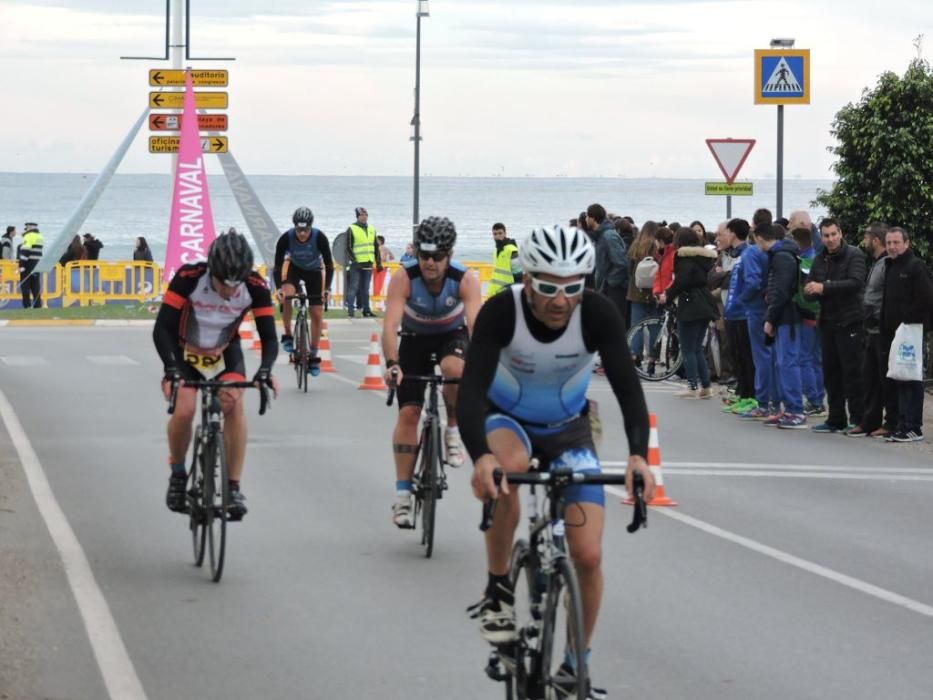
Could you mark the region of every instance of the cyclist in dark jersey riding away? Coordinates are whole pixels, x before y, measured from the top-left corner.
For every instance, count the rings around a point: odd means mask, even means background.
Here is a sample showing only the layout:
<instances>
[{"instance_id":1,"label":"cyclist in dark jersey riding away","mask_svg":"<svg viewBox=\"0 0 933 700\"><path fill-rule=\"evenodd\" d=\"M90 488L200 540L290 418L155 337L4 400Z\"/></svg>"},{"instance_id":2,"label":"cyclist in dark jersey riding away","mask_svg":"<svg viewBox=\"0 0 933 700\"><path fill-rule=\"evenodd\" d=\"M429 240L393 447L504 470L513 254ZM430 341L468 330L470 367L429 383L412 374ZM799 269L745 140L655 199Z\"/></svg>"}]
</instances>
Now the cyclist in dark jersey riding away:
<instances>
[{"instance_id":1,"label":"cyclist in dark jersey riding away","mask_svg":"<svg viewBox=\"0 0 933 700\"><path fill-rule=\"evenodd\" d=\"M284 332L281 340L284 351L290 353L294 351L291 323L291 298L296 295L300 280L304 280L308 296L309 316L311 328L309 373L313 376L320 375L320 360L318 352L323 316L323 300L329 293L334 274L334 265L328 238L323 232L313 226L313 213L308 207L298 207L293 216L294 227L283 234L277 242L273 272L274 283L280 291ZM322 265L326 274L323 280L321 271Z\"/></svg>"},{"instance_id":2,"label":"cyclist in dark jersey riding away","mask_svg":"<svg viewBox=\"0 0 933 700\"><path fill-rule=\"evenodd\" d=\"M245 238L235 232L218 236L209 249L207 262L183 265L171 280L155 322L153 339L164 366L162 389L167 401L170 397L173 382L186 379L210 379L245 381L245 364L237 328L247 313L252 311L262 346L262 357L254 381L266 384L277 392L278 385L271 372L278 350L271 297L267 284L253 269L253 255ZM179 387L174 413L167 426L171 472L166 500L171 511L186 512L186 477L185 456L191 439L196 403L196 389ZM246 426L241 389L225 389L219 393L225 420L224 439L229 468L231 519L240 519L247 511L240 484L246 445Z\"/></svg>"},{"instance_id":3,"label":"cyclist in dark jersey riding away","mask_svg":"<svg viewBox=\"0 0 933 700\"><path fill-rule=\"evenodd\" d=\"M511 546L521 511L516 493L503 479L499 496L492 475L497 466L508 472L527 472L531 456L541 457L543 465L598 473L601 469L592 438L586 395L597 351L602 358L605 374L622 410L629 449L626 483L631 494L634 472L643 474L646 500L651 499L655 484L646 462L649 427L647 405L626 345L623 320L613 302L583 287L585 278L594 268L595 252L584 231L556 226L533 231L519 248L524 274L523 283L514 285L486 301L477 318L459 392L458 411L463 440L475 466L472 481L474 493L480 499L500 498L495 518L486 535L488 581L484 598L470 612L479 619L483 637L492 644L507 644L516 638L514 594L508 575ZM594 630L602 592L601 545L605 514L603 486L579 485L566 490L566 537L581 587L585 637L588 646ZM574 655L568 652L558 674L568 697L575 685ZM606 692L590 687L590 698L604 698Z\"/></svg>"},{"instance_id":4,"label":"cyclist in dark jersey riding away","mask_svg":"<svg viewBox=\"0 0 933 700\"><path fill-rule=\"evenodd\" d=\"M396 470L396 500L393 506L393 522L400 528L413 528L411 482L415 464L418 423L424 399L424 386L416 382L405 382L405 374L428 375L435 371L430 355L436 354L443 375L449 378L460 377L473 323L482 301L479 283L475 276L463 266L451 259L456 238L455 226L447 218L431 217L421 222L416 232L417 260L406 263L392 275L389 285L383 327L382 345L387 369L385 379L398 384L399 417L393 434L393 452ZM443 389L448 425L445 437L447 461L454 468L462 465L464 452L457 427L456 405L457 387L450 384ZM402 337L400 343L396 341L400 327Z\"/></svg>"}]
</instances>

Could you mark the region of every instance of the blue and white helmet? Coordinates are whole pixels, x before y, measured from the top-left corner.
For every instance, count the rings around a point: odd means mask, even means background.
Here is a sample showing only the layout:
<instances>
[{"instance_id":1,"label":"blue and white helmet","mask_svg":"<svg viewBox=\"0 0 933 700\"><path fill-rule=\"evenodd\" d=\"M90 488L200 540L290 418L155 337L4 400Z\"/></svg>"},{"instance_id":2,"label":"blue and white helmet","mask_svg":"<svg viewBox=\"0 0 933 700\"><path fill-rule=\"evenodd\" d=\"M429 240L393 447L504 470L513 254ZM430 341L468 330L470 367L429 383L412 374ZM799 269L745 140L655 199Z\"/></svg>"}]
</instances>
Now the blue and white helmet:
<instances>
[{"instance_id":1,"label":"blue and white helmet","mask_svg":"<svg viewBox=\"0 0 933 700\"><path fill-rule=\"evenodd\" d=\"M586 233L575 227L564 228L559 225L535 229L527 236L519 248L520 259L525 273L544 273L562 277L566 277L590 274L595 268L595 250Z\"/></svg>"}]
</instances>

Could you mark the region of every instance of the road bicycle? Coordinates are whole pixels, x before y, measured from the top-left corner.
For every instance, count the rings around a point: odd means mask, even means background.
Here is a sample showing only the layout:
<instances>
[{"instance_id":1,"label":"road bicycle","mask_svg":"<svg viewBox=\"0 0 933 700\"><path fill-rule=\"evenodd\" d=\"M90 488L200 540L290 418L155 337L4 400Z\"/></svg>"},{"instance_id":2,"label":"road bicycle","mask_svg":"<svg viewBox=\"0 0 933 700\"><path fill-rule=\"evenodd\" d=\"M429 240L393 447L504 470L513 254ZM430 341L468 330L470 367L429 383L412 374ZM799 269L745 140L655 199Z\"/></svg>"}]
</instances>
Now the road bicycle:
<instances>
[{"instance_id":1,"label":"road bicycle","mask_svg":"<svg viewBox=\"0 0 933 700\"><path fill-rule=\"evenodd\" d=\"M505 473L498 469L493 472L497 488L505 475L509 484L528 484L527 504L528 536L515 542L511 554L509 575L515 595L517 637L514 642L496 646L490 655L485 671L489 678L506 684L506 700L547 700L558 696L558 687L566 690L563 680L554 671L560 667L565 648L575 657L575 698L587 698L589 692L581 594L574 566L566 546L563 493L568 487L580 484L624 484L624 474L574 472L570 469L541 470L539 460L534 458L527 473ZM647 509L643 496L644 484L640 474L634 474L634 517L627 529L631 534L647 524ZM491 527L497 501L491 500L484 504L480 529L484 531Z\"/></svg>"},{"instance_id":2,"label":"road bicycle","mask_svg":"<svg viewBox=\"0 0 933 700\"><path fill-rule=\"evenodd\" d=\"M659 316L651 316L643 319L631 327L627 334L628 347L636 354L643 355L641 363L636 366L636 372L640 378L649 381L660 381L668 379L678 373L682 366L683 362L676 326L676 317L672 305L666 305ZM644 347L644 353L637 352Z\"/></svg>"},{"instance_id":3,"label":"road bicycle","mask_svg":"<svg viewBox=\"0 0 933 700\"><path fill-rule=\"evenodd\" d=\"M192 447L191 466L188 475L187 505L195 565L201 568L207 550L209 554L212 581L220 582L224 567L227 524L230 520L229 511L230 500L227 461L224 443L223 416L219 393L223 389L253 388L257 386L254 382L213 380L174 380L172 386L172 392L168 412L174 412L178 388L183 386L200 390L201 400L200 421L196 429ZM268 405L268 390L265 384L259 384L260 396L260 415L264 414Z\"/></svg>"},{"instance_id":4,"label":"road bicycle","mask_svg":"<svg viewBox=\"0 0 933 700\"><path fill-rule=\"evenodd\" d=\"M413 524L417 522L420 514L422 524L422 543L425 547L425 557L430 558L433 554L437 502L448 488L445 470L444 444L442 438L443 426L439 411L440 386L459 384L460 378L447 378L438 372L432 375L403 375L403 382L418 382L428 385L428 400L422 414L421 432L415 458L417 465L412 481L412 492L414 499ZM397 386L394 381L389 383L387 406L391 406L395 397ZM431 366L437 365L436 354L431 354Z\"/></svg>"},{"instance_id":5,"label":"road bicycle","mask_svg":"<svg viewBox=\"0 0 933 700\"><path fill-rule=\"evenodd\" d=\"M295 370L298 388L306 393L308 389L308 376L311 357L309 327L308 322L308 298L306 286L304 280L299 280L299 293L292 298L293 307L297 309L294 325L294 348L290 358Z\"/></svg>"}]
</instances>

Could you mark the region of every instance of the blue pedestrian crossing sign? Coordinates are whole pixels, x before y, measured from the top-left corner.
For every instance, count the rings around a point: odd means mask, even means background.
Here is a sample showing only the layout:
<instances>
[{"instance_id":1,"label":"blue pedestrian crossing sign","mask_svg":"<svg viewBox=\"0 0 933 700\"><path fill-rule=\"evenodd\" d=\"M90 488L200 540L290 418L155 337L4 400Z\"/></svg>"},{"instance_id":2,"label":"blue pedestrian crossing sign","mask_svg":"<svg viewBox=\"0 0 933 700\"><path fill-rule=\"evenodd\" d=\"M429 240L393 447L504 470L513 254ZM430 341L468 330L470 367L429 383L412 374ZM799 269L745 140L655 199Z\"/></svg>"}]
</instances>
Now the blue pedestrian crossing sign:
<instances>
[{"instance_id":1,"label":"blue pedestrian crossing sign","mask_svg":"<svg viewBox=\"0 0 933 700\"><path fill-rule=\"evenodd\" d=\"M755 104L810 104L810 53L808 49L755 49Z\"/></svg>"}]
</instances>

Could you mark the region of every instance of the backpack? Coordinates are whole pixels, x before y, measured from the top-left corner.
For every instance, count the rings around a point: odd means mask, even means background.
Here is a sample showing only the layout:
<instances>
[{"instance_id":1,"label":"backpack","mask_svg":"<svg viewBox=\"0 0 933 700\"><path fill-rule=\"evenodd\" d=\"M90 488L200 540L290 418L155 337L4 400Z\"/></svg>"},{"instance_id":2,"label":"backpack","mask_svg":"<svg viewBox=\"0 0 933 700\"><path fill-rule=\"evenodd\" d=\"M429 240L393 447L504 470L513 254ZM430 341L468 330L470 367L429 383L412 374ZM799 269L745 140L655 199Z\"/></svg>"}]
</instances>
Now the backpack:
<instances>
[{"instance_id":1,"label":"backpack","mask_svg":"<svg viewBox=\"0 0 933 700\"><path fill-rule=\"evenodd\" d=\"M638 289L649 290L653 287L659 268L658 262L652 257L648 256L639 261L635 268L635 285Z\"/></svg>"},{"instance_id":2,"label":"backpack","mask_svg":"<svg viewBox=\"0 0 933 700\"><path fill-rule=\"evenodd\" d=\"M813 262L813 258L805 258L797 256L798 264L798 280L797 289L793 297L793 299L803 319L816 320L820 307L820 302L817 300L810 300L805 297L804 292L804 287L808 281L811 268Z\"/></svg>"}]
</instances>

